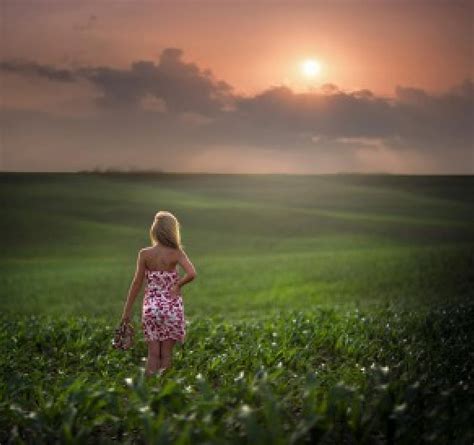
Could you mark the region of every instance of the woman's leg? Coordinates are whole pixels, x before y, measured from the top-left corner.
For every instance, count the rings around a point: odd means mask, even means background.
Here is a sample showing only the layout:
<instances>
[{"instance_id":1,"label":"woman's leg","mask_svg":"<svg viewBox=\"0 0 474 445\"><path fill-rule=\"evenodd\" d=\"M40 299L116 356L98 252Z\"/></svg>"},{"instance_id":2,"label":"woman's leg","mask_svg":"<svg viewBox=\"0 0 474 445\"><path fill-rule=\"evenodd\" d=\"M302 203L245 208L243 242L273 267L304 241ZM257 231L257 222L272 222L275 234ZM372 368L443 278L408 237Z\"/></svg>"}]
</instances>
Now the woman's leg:
<instances>
[{"instance_id":1,"label":"woman's leg","mask_svg":"<svg viewBox=\"0 0 474 445\"><path fill-rule=\"evenodd\" d=\"M148 341L148 356L145 374L147 377L156 373L160 367L161 363L160 362L160 341L156 340L157 341Z\"/></svg>"},{"instance_id":2,"label":"woman's leg","mask_svg":"<svg viewBox=\"0 0 474 445\"><path fill-rule=\"evenodd\" d=\"M160 342L161 346L160 345L161 353L161 370L164 371L169 368L171 367L172 359L172 351L174 346L176 342L176 340L172 339L167 339Z\"/></svg>"}]
</instances>

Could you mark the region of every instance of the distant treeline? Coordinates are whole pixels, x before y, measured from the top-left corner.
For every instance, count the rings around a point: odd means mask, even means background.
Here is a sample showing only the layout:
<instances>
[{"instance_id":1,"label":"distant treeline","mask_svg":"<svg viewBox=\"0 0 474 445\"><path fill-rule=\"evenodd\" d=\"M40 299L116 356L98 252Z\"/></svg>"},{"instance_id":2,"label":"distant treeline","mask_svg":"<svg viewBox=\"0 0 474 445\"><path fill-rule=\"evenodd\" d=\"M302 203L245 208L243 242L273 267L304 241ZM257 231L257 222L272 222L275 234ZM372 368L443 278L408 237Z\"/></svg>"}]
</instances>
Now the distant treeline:
<instances>
[{"instance_id":1,"label":"distant treeline","mask_svg":"<svg viewBox=\"0 0 474 445\"><path fill-rule=\"evenodd\" d=\"M390 175L391 173L382 171L378 172L342 171L330 173L307 173L305 174L281 172L265 173L254 173L236 172L230 173L224 172L220 173L214 172L179 172L165 171L161 169L153 168L141 168L131 167L127 168L107 167L98 167L100 166L91 169L77 170L76 173L115 174L164 174L168 173L195 174L202 174L237 175L282 175L289 176L294 175L309 176L313 176L354 175L370 175L374 176L381 175Z\"/></svg>"},{"instance_id":2,"label":"distant treeline","mask_svg":"<svg viewBox=\"0 0 474 445\"><path fill-rule=\"evenodd\" d=\"M136 168L132 167L124 169L111 167L96 167L92 169L77 170L77 173L86 174L98 174L96 173L105 174L150 174L165 173L163 170L154 168L142 169L144 168Z\"/></svg>"}]
</instances>

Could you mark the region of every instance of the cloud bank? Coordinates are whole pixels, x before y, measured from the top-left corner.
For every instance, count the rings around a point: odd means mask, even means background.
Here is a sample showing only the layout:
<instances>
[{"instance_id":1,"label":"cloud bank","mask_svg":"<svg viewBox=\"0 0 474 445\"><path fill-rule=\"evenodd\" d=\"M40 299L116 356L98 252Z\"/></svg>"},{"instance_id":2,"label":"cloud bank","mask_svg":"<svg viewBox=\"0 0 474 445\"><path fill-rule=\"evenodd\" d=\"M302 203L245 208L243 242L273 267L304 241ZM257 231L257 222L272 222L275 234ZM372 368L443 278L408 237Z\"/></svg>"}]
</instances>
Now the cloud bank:
<instances>
[{"instance_id":1,"label":"cloud bank","mask_svg":"<svg viewBox=\"0 0 474 445\"><path fill-rule=\"evenodd\" d=\"M195 64L183 60L183 49L168 48L163 50L157 62L146 60L135 61L127 68L103 66L84 66L73 68L62 68L29 60L13 59L0 61L0 74L27 79L42 79L54 85L86 84L93 91L88 112L73 117L40 109L28 109L10 106L1 108L1 122L3 137L2 170L74 170L99 166L150 168L178 171L272 172L321 173L340 171L380 171L406 173L472 173L474 169L473 149L474 85L472 79L465 79L448 90L434 94L415 87L396 85L393 97L378 97L368 90L345 91L330 83L314 90L298 94L285 85L272 86L252 96L237 95L232 86Z\"/></svg>"}]
</instances>

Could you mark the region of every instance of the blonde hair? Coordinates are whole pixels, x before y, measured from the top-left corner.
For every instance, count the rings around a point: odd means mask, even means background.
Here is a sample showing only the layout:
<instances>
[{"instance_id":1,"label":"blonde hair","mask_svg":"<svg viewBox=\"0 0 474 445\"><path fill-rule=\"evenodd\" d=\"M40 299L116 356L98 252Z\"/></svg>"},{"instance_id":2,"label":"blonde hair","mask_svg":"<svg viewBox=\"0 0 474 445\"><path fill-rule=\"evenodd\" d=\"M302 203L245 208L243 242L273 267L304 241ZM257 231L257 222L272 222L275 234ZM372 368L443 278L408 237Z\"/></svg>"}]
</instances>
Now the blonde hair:
<instances>
[{"instance_id":1,"label":"blonde hair","mask_svg":"<svg viewBox=\"0 0 474 445\"><path fill-rule=\"evenodd\" d=\"M156 214L150 229L150 238L153 245L159 244L176 249L182 248L180 232L180 224L177 218L171 213L167 211L158 211Z\"/></svg>"}]
</instances>

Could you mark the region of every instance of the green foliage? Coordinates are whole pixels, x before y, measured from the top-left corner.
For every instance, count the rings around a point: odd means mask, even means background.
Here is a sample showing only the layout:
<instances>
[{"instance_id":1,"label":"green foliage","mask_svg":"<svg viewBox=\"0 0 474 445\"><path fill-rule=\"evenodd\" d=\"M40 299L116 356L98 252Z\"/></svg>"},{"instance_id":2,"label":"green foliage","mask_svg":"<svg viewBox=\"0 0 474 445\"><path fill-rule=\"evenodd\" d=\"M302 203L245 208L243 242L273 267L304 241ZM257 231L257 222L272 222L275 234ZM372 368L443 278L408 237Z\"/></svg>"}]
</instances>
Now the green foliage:
<instances>
[{"instance_id":1,"label":"green foliage","mask_svg":"<svg viewBox=\"0 0 474 445\"><path fill-rule=\"evenodd\" d=\"M472 404L474 368L472 349L474 304L470 302L416 312L400 310L392 306L380 307L369 312L360 310L340 311L325 309L279 312L264 320L231 322L202 319L191 322L187 342L176 347L173 367L163 376L145 380L142 365L147 348L141 338L128 353L111 348L113 327L98 319L28 316L14 320L2 317L0 327L0 394L0 443L60 443L111 442L159 444L229 443L268 444L341 443L390 443L411 444L415 436L429 443L465 443L473 437L470 420L474 414Z\"/></svg>"},{"instance_id":2,"label":"green foliage","mask_svg":"<svg viewBox=\"0 0 474 445\"><path fill-rule=\"evenodd\" d=\"M134 272L137 250L149 244L148 230L156 211L162 209L173 211L181 221L184 244L199 273L199 279L183 289L188 317L225 315L236 319L263 315L269 307L303 309L312 305L368 306L383 301L396 301L413 307L463 299L471 296L474 280L474 178L470 176L421 177L382 175L232 175L167 174L147 175L101 174L38 174L2 173L0 177L0 197L3 213L0 219L0 310L16 313L20 307L22 312L98 316L116 320L120 316L124 299Z\"/></svg>"},{"instance_id":3,"label":"green foliage","mask_svg":"<svg viewBox=\"0 0 474 445\"><path fill-rule=\"evenodd\" d=\"M473 444L473 413L474 217L472 176L319 175L53 174L2 174L0 196L3 211L0 226L0 443L18 444L85 443L172 444L411 444ZM183 290L188 331L185 346L175 346L173 368L161 378L143 379L146 346L138 328L135 348L126 352L114 350L110 344L133 276L137 250L149 244L148 229L156 211L162 209L173 211L182 223L184 246L198 270L198 279Z\"/></svg>"}]
</instances>

